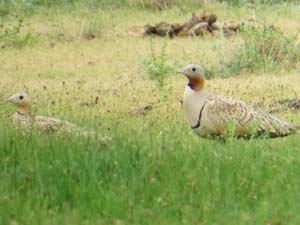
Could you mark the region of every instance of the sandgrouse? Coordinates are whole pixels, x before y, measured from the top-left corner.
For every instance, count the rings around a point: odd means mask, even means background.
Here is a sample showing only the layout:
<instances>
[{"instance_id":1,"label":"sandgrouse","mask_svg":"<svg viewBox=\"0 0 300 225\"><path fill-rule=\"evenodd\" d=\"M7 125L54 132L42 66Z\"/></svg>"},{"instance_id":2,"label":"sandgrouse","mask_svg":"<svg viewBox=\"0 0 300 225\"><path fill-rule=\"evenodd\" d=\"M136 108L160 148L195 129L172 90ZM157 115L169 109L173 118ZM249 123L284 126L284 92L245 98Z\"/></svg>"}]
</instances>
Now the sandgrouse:
<instances>
[{"instance_id":1,"label":"sandgrouse","mask_svg":"<svg viewBox=\"0 0 300 225\"><path fill-rule=\"evenodd\" d=\"M205 79L206 79L204 70L200 65L190 64L179 71L179 72L187 77L189 81L185 89L183 100L183 107L190 127L201 137L207 138L220 137L225 137L230 129L235 137L242 137L261 136L272 137L272 138L285 136L299 132L299 127L296 126L281 120L267 113L262 112L241 101L209 92L205 88Z\"/></svg>"},{"instance_id":2,"label":"sandgrouse","mask_svg":"<svg viewBox=\"0 0 300 225\"><path fill-rule=\"evenodd\" d=\"M71 134L75 134L82 135L88 137L96 137L95 132L87 131L68 121L60 120L56 118L42 116L32 115L31 110L32 101L30 96L26 93L18 93L8 98L7 102L14 104L17 108L17 112L12 115L13 122L17 127L26 132L32 129L36 129L43 133L48 133Z\"/></svg>"}]
</instances>

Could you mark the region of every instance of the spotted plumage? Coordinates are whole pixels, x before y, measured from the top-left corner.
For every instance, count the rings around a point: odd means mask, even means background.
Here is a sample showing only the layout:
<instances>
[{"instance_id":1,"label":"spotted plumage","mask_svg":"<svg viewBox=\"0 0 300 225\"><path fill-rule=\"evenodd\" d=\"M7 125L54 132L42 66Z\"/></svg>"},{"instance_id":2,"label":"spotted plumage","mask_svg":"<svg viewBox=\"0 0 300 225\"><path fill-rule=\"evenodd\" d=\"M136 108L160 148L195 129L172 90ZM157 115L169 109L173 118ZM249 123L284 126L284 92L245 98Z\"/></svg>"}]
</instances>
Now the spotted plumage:
<instances>
[{"instance_id":1,"label":"spotted plumage","mask_svg":"<svg viewBox=\"0 0 300 225\"><path fill-rule=\"evenodd\" d=\"M183 74L189 79L189 82L184 93L183 106L187 119L191 127L199 136L207 138L226 135L230 129L233 130L233 134L237 137L249 137L253 135L265 135L269 137L281 137L293 134L299 131L299 127L293 125L267 113L257 110L253 107L241 101L227 97L208 92L204 87L205 76L204 71L200 65L191 64L180 71Z\"/></svg>"},{"instance_id":2,"label":"spotted plumage","mask_svg":"<svg viewBox=\"0 0 300 225\"><path fill-rule=\"evenodd\" d=\"M10 97L7 101L13 104L17 107L17 112L12 115L12 118L15 125L24 132L27 132L32 130L36 130L43 133L73 134L71 135L75 134L83 136L96 138L96 132L87 131L68 121L60 120L56 118L41 116L33 115L31 112L31 103L32 105L31 97L26 93L19 93ZM103 138L102 136L101 140L107 139L107 137Z\"/></svg>"}]
</instances>

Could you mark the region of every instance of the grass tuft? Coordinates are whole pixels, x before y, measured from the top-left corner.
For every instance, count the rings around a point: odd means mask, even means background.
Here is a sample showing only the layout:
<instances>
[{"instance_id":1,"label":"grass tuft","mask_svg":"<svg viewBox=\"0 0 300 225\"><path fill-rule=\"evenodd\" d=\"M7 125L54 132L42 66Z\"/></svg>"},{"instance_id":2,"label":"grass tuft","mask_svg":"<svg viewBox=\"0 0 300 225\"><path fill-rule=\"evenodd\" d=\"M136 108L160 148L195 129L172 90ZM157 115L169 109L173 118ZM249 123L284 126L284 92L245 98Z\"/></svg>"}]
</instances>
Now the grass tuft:
<instances>
[{"instance_id":1,"label":"grass tuft","mask_svg":"<svg viewBox=\"0 0 300 225\"><path fill-rule=\"evenodd\" d=\"M4 22L0 23L0 47L2 48L9 47L22 48L26 46L35 44L38 40L38 36L33 33L32 31L28 30L27 31L23 29L24 23L23 19L20 19L15 22L17 23L9 22Z\"/></svg>"},{"instance_id":2,"label":"grass tuft","mask_svg":"<svg viewBox=\"0 0 300 225\"><path fill-rule=\"evenodd\" d=\"M239 47L236 48L232 53L232 59L228 61L223 61L222 70L220 71L216 71L214 76L220 76L225 77L240 74L244 72L248 72L252 73L259 72L273 72L280 69L287 70L295 69L297 66L300 59L300 47L296 40L285 36L282 32L268 28L255 29L244 26L241 30L241 35L245 42Z\"/></svg>"},{"instance_id":3,"label":"grass tuft","mask_svg":"<svg viewBox=\"0 0 300 225\"><path fill-rule=\"evenodd\" d=\"M143 61L142 66L142 70L148 75L150 79L155 81L160 90L161 89L165 86L165 81L172 73L173 75L174 69L169 65L168 60L167 50L168 42L168 37L165 37L161 48L159 54L157 54L155 48L154 43L152 38L149 39L150 55L147 59Z\"/></svg>"},{"instance_id":4,"label":"grass tuft","mask_svg":"<svg viewBox=\"0 0 300 225\"><path fill-rule=\"evenodd\" d=\"M83 21L81 27L79 38L80 39L84 38L85 39L90 40L100 36L103 31L103 23L102 19L98 16L90 17L90 15L88 19Z\"/></svg>"}]
</instances>

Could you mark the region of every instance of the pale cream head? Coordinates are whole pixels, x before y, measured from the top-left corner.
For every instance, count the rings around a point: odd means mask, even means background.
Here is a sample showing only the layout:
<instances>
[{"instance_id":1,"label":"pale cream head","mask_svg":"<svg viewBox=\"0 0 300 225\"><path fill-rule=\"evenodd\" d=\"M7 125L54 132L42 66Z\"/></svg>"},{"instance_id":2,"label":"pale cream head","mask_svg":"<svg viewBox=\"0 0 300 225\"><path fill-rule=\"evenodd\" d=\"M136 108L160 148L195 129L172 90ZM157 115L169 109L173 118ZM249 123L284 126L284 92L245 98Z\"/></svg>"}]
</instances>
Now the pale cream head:
<instances>
[{"instance_id":1,"label":"pale cream head","mask_svg":"<svg viewBox=\"0 0 300 225\"><path fill-rule=\"evenodd\" d=\"M206 79L205 74L205 72L201 65L191 64L188 65L179 71L180 73L184 75L189 79L189 83L188 84L192 90L199 91L203 89L204 85L204 80Z\"/></svg>"},{"instance_id":2,"label":"pale cream head","mask_svg":"<svg viewBox=\"0 0 300 225\"><path fill-rule=\"evenodd\" d=\"M31 97L26 93L18 93L14 95L7 99L7 102L14 104L17 108L19 113L20 112L23 113L30 112L32 103Z\"/></svg>"},{"instance_id":3,"label":"pale cream head","mask_svg":"<svg viewBox=\"0 0 300 225\"><path fill-rule=\"evenodd\" d=\"M180 70L180 74L181 73L187 77L190 78L201 78L205 80L206 79L205 74L205 72L201 65L194 64L190 64Z\"/></svg>"}]
</instances>

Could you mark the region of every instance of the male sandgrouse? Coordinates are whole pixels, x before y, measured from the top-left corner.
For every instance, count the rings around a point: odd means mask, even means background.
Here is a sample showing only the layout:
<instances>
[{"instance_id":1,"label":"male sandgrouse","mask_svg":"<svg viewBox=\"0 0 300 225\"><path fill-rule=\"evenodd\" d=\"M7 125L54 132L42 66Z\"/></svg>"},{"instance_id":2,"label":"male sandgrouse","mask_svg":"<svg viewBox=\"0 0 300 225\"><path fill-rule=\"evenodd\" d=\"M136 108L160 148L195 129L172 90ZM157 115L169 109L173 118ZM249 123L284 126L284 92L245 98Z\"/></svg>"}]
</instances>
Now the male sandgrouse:
<instances>
[{"instance_id":1,"label":"male sandgrouse","mask_svg":"<svg viewBox=\"0 0 300 225\"><path fill-rule=\"evenodd\" d=\"M190 64L179 71L179 72L187 77L189 81L186 87L183 98L183 107L190 127L200 136L206 138L210 138L218 136L224 137L230 129L235 137L250 137L253 135L259 136L263 135L267 137L280 137L289 135L298 132L299 128L287 122L281 120L269 114L257 110L251 106L241 101L212 93L206 90L204 84L206 79L204 70L200 65Z\"/></svg>"},{"instance_id":2,"label":"male sandgrouse","mask_svg":"<svg viewBox=\"0 0 300 225\"><path fill-rule=\"evenodd\" d=\"M32 101L30 96L26 93L18 93L8 98L7 102L14 104L17 108L17 112L12 115L13 122L17 127L26 132L32 130L30 129L35 129L41 132L46 133L72 134L76 134L81 135L88 137L96 137L95 132L87 131L70 122L50 117L40 116L34 115L31 113L31 109Z\"/></svg>"}]
</instances>

